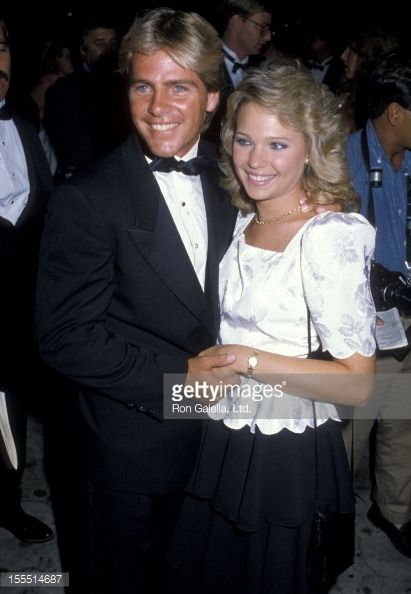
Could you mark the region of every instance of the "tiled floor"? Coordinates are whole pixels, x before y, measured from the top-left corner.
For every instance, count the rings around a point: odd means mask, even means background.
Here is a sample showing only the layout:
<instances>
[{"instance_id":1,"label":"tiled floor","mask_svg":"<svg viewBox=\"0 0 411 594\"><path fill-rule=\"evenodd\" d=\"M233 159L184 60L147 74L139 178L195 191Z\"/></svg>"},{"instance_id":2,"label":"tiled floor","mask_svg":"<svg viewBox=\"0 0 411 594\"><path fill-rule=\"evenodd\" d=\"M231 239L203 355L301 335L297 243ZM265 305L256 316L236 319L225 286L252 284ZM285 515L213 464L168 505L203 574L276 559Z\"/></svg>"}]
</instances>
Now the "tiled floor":
<instances>
[{"instance_id":1,"label":"tiled floor","mask_svg":"<svg viewBox=\"0 0 411 594\"><path fill-rule=\"evenodd\" d=\"M358 494L357 513L357 551L355 564L342 575L332 590L332 594L402 594L411 593L411 560L404 557L394 549L385 534L373 527L365 516L369 505L369 485L366 463L356 479L356 490ZM34 416L29 419L28 459L23 484L23 505L27 512L32 513L54 527L54 515L50 488L46 481L44 469L44 440L42 422ZM61 560L56 539L47 543L35 545L21 544L7 531L0 529L0 572L15 571L23 572L36 571L61 572ZM64 588L34 588L26 587L10 589L2 587L0 591L5 594L39 594L42 590L46 594L63 594Z\"/></svg>"}]
</instances>

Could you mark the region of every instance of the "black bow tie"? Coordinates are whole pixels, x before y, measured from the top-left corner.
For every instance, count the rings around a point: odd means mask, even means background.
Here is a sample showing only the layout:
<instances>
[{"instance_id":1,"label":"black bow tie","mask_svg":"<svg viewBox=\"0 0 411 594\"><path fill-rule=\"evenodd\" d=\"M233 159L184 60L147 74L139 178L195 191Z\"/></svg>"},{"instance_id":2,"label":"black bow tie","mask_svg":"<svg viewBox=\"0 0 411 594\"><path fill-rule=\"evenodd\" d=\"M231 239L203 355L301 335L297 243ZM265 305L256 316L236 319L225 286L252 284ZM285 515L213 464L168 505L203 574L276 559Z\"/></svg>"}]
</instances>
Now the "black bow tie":
<instances>
[{"instance_id":1,"label":"black bow tie","mask_svg":"<svg viewBox=\"0 0 411 594\"><path fill-rule=\"evenodd\" d=\"M9 107L5 104L0 108L0 120L7 120L11 119L11 111Z\"/></svg>"},{"instance_id":2,"label":"black bow tie","mask_svg":"<svg viewBox=\"0 0 411 594\"><path fill-rule=\"evenodd\" d=\"M198 175L202 173L210 163L210 160L203 156L199 156L186 161L182 160L178 160L173 157L165 158L155 157L149 166L152 171L163 172L167 173L173 171L181 172L186 175Z\"/></svg>"},{"instance_id":3,"label":"black bow tie","mask_svg":"<svg viewBox=\"0 0 411 594\"><path fill-rule=\"evenodd\" d=\"M319 71L323 71L328 67L330 63L330 59L321 64L317 62L312 60L308 60L308 66L310 69L314 69Z\"/></svg>"},{"instance_id":4,"label":"black bow tie","mask_svg":"<svg viewBox=\"0 0 411 594\"><path fill-rule=\"evenodd\" d=\"M233 64L232 69L232 73L234 74L240 69L246 69L248 66L248 62L244 63L237 62L234 58L234 57L224 50L223 51L223 52L226 58Z\"/></svg>"}]
</instances>

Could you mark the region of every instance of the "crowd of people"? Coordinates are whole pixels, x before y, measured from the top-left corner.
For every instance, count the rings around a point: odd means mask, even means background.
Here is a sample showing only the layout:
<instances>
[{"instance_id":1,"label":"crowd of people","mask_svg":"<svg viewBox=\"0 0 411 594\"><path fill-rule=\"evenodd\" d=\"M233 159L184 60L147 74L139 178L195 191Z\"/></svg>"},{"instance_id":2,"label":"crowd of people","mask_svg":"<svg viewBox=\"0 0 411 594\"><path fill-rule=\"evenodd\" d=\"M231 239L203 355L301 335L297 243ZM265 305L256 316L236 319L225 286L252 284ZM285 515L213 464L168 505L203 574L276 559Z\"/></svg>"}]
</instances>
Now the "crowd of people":
<instances>
[{"instance_id":1,"label":"crowd of people","mask_svg":"<svg viewBox=\"0 0 411 594\"><path fill-rule=\"evenodd\" d=\"M393 418L385 410L402 381L373 385L374 373L401 374L411 372L410 352L379 351L375 340L379 320L370 282L373 260L411 283L411 58L393 32L364 26L343 34L338 48L322 26L308 24L300 55L294 45L278 43L271 4L258 0L222 0L219 28L197 13L164 7L140 11L126 33L120 34L111 18L96 15L81 22L75 45L65 39L48 41L26 94L12 79L13 37L0 19L0 247L2 256L0 406L3 427L9 424L17 455L1 447L0 524L23 542L43 542L55 537L49 527L23 511L19 488L24 468L27 412L37 399L68 400L65 490L61 491L73 536L65 532L71 588L78 593L263 594L312 594L328 590L312 583L306 569L315 509L346 515L354 513L353 477L366 447L373 441L372 506L367 514L403 555L411 558L411 417ZM206 414L188 418L164 414L169 397L164 379L172 377L195 392L199 380L231 390ZM367 419L341 419L340 408L367 405ZM411 323L411 310L391 302L405 330ZM284 389L274 398L249 398L264 388L278 390L279 377Z\"/></svg>"}]
</instances>

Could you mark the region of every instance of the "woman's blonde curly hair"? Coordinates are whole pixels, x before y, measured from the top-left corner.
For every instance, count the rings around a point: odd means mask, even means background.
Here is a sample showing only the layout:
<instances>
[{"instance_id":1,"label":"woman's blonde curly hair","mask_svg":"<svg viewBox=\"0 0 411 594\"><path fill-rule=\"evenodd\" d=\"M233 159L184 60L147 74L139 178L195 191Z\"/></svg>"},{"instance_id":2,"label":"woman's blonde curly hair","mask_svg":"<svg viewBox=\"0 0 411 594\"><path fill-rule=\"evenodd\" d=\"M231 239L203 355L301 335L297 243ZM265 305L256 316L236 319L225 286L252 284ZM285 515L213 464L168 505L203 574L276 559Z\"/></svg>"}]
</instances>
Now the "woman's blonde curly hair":
<instances>
[{"instance_id":1,"label":"woman's blonde curly hair","mask_svg":"<svg viewBox=\"0 0 411 594\"><path fill-rule=\"evenodd\" d=\"M234 138L238 113L241 107L248 102L253 102L275 115L283 126L302 133L306 140L308 163L304 168L301 184L303 190L311 201L318 204L340 202L344 211L359 210L359 198L352 185L345 155L345 146L346 134L338 112L334 95L323 85L316 82L309 71L297 59L283 60L274 59L266 62L260 69L250 69L237 90L232 93L228 101L227 112L222 131L222 144L220 162L222 177L221 185L231 194L233 204L245 212L255 211L254 201L248 197L236 174L232 159Z\"/></svg>"}]
</instances>

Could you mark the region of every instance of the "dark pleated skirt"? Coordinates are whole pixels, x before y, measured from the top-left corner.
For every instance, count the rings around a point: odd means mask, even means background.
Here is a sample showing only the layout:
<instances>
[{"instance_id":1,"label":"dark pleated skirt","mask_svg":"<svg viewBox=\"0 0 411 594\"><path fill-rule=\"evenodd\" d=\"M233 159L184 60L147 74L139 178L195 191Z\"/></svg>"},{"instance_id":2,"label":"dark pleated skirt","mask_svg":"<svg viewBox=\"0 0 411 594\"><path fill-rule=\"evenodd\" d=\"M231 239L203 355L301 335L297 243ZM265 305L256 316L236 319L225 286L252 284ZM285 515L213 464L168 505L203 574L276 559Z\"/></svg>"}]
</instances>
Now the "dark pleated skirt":
<instances>
[{"instance_id":1,"label":"dark pleated skirt","mask_svg":"<svg viewBox=\"0 0 411 594\"><path fill-rule=\"evenodd\" d=\"M169 553L169 562L178 569L176 594L309 594L313 592L306 582L305 575L307 551L315 500L315 430L308 428L301 434L290 433L287 429L269 436L257 431L252 435L247 427L237 431L226 428L222 422L209 421L205 427L201 448L195 471L189 484L182 512ZM351 512L355 509L351 477L339 423L329 420L316 430L319 449L319 490L320 508L330 511Z\"/></svg>"}]
</instances>

